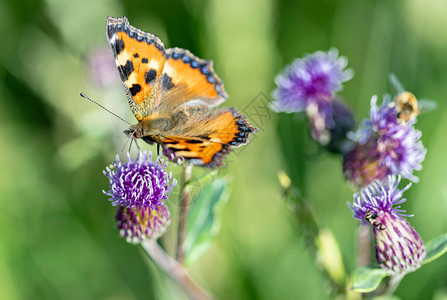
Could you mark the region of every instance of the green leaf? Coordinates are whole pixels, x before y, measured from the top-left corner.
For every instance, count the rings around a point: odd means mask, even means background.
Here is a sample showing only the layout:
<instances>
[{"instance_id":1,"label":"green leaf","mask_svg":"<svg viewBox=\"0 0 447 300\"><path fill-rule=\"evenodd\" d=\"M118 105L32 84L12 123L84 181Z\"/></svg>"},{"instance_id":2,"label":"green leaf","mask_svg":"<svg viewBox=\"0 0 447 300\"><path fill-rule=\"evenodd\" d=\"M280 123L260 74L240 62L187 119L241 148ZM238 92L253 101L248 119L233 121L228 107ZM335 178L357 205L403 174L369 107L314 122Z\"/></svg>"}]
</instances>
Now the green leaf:
<instances>
[{"instance_id":1,"label":"green leaf","mask_svg":"<svg viewBox=\"0 0 447 300\"><path fill-rule=\"evenodd\" d=\"M375 296L371 299L376 300L399 300L403 299L399 297L394 295L382 295L378 296Z\"/></svg>"},{"instance_id":2,"label":"green leaf","mask_svg":"<svg viewBox=\"0 0 447 300\"><path fill-rule=\"evenodd\" d=\"M352 280L353 284L351 289L357 292L364 293L368 293L374 291L380 284L383 279L389 275L386 271L380 268L364 267L358 267L354 272L352 276Z\"/></svg>"},{"instance_id":3,"label":"green leaf","mask_svg":"<svg viewBox=\"0 0 447 300\"><path fill-rule=\"evenodd\" d=\"M305 181L306 168L309 161L309 156L317 151L315 144L309 136L307 121L304 120L304 114L280 114L278 120L277 133L279 137L280 146L283 154L284 161L287 161L287 167L286 171L294 186L300 187L301 191L305 193L304 187L306 186ZM301 117L303 120L296 120ZM292 135L294 138L290 138Z\"/></svg>"},{"instance_id":4,"label":"green leaf","mask_svg":"<svg viewBox=\"0 0 447 300\"><path fill-rule=\"evenodd\" d=\"M205 169L201 169L202 173L196 177L193 177L193 180L195 180L188 183L194 186L199 186L207 184L210 181L212 181L219 176L218 175L219 170Z\"/></svg>"},{"instance_id":5,"label":"green leaf","mask_svg":"<svg viewBox=\"0 0 447 300\"><path fill-rule=\"evenodd\" d=\"M447 250L447 233L445 233L428 242L425 246L426 248L426 256L423 261L423 264L429 263L443 255Z\"/></svg>"},{"instance_id":6,"label":"green leaf","mask_svg":"<svg viewBox=\"0 0 447 300\"><path fill-rule=\"evenodd\" d=\"M389 79L391 87L395 95L397 95L401 93L406 91L405 88L398 78L392 73L389 74Z\"/></svg>"},{"instance_id":7,"label":"green leaf","mask_svg":"<svg viewBox=\"0 0 447 300\"><path fill-rule=\"evenodd\" d=\"M183 246L183 250L185 254L185 260L186 264L190 264L206 252L211 245L220 230L221 212L229 197L229 183L227 179L223 178L220 178L204 186L198 198L189 209L186 232L186 237Z\"/></svg>"}]
</instances>

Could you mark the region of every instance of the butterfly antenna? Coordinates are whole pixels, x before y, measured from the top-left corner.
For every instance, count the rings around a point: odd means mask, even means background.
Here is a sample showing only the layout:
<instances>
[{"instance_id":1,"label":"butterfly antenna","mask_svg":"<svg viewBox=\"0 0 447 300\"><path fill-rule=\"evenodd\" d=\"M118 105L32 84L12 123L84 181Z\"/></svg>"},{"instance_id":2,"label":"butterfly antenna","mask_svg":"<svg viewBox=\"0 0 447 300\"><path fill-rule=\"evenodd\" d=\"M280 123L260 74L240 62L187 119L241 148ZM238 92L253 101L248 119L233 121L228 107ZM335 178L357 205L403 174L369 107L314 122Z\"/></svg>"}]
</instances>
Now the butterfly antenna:
<instances>
[{"instance_id":1,"label":"butterfly antenna","mask_svg":"<svg viewBox=\"0 0 447 300\"><path fill-rule=\"evenodd\" d=\"M157 159L160 164L163 164L163 160L160 155L160 144L157 144Z\"/></svg>"},{"instance_id":2,"label":"butterfly antenna","mask_svg":"<svg viewBox=\"0 0 447 300\"><path fill-rule=\"evenodd\" d=\"M130 125L132 125L132 124L128 122L119 116L103 106L97 102L91 99L83 93L81 91L80 96L82 97L97 105L109 113L126 123Z\"/></svg>"}]
</instances>

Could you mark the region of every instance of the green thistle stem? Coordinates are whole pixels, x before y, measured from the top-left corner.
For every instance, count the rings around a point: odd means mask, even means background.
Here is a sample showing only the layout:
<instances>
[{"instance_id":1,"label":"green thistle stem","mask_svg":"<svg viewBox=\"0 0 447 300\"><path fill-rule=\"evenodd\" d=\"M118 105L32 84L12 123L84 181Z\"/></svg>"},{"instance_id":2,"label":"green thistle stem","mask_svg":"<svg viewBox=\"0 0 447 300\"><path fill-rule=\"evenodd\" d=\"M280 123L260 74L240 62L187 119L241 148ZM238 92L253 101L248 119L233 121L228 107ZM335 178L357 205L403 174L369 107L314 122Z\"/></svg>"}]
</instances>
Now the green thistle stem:
<instances>
[{"instance_id":1,"label":"green thistle stem","mask_svg":"<svg viewBox=\"0 0 447 300\"><path fill-rule=\"evenodd\" d=\"M361 224L358 229L357 234L358 244L357 265L360 266L366 266L370 264L371 262L371 233L370 226L368 225Z\"/></svg>"},{"instance_id":2,"label":"green thistle stem","mask_svg":"<svg viewBox=\"0 0 447 300\"><path fill-rule=\"evenodd\" d=\"M337 294L346 294L346 280L345 269L337 243L331 232L321 226L317 215L310 202L305 199L297 188L293 186L289 178L284 172L279 172L278 177L283 189L283 196L289 207L299 226L299 231L303 236L308 247L316 259L319 255L320 264L331 284L335 289ZM328 245L331 251L327 252ZM346 297L349 299L350 295Z\"/></svg>"},{"instance_id":3,"label":"green thistle stem","mask_svg":"<svg viewBox=\"0 0 447 300\"><path fill-rule=\"evenodd\" d=\"M176 260L181 264L183 264L184 255L182 247L185 237L186 225L190 194L188 184L191 178L192 168L191 164L183 167L182 182L180 193L180 201L178 225L178 230L176 252Z\"/></svg>"},{"instance_id":4,"label":"green thistle stem","mask_svg":"<svg viewBox=\"0 0 447 300\"><path fill-rule=\"evenodd\" d=\"M144 251L153 262L157 265L181 287L189 297L191 299L199 299L210 300L215 299L192 280L182 265L172 258L166 254L166 253L158 244L155 240L150 239L146 239L141 245Z\"/></svg>"}]
</instances>

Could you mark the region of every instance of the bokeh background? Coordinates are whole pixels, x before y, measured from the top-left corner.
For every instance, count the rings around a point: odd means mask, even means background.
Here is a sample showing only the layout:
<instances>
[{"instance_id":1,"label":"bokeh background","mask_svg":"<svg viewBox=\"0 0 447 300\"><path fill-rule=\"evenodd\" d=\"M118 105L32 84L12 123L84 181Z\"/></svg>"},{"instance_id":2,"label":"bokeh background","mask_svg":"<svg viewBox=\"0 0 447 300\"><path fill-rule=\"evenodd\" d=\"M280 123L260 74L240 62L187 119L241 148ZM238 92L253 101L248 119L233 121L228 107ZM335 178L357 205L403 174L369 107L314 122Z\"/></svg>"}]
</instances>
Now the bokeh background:
<instances>
[{"instance_id":1,"label":"bokeh background","mask_svg":"<svg viewBox=\"0 0 447 300\"><path fill-rule=\"evenodd\" d=\"M208 252L189 268L192 276L220 299L332 299L331 289L300 234L300 228L281 199L277 173L282 169L288 171L303 194L314 206L322 223L332 229L339 243L348 273L355 267L356 257L355 235L357 226L345 202L352 200L352 191L343 180L340 157L319 151L308 136L306 125L292 116L274 114L264 109L260 115L249 115L250 105L267 102L274 87L273 77L297 56L336 46L356 74L341 94L360 120L368 116L370 97L390 92L387 77L389 72L394 72L415 96L437 100L438 109L420 117L417 126L423 133L422 140L428 151L419 182L407 193L406 210L416 215L411 221L426 242L447 230L447 102L447 35L447 2L442 0L358 1L217 0L205 1L32 0L0 0L0 141L0 291L2 299L173 299L184 297L175 285L152 265L138 248L119 238L114 221L115 210L102 192L108 185L102 171L122 149L127 140L122 132L129 126L78 96L81 91L131 122L135 122L114 69L108 68L111 57L105 34L105 17L126 15L134 26L158 35L166 45L187 48L200 57L214 60L215 70L222 79L230 96L225 105L239 107L260 129L249 145L229 157L227 169L221 172L233 179L231 197L224 211L221 231L215 243ZM447 299L447 256L406 276L395 294L403 299ZM171 228L162 241L168 252L172 253L176 225L174 219ZM175 199L170 204L174 216L176 211ZM173 174L180 174L180 168L172 166ZM155 152L154 146L142 145ZM287 147L293 144L294 153Z\"/></svg>"}]
</instances>

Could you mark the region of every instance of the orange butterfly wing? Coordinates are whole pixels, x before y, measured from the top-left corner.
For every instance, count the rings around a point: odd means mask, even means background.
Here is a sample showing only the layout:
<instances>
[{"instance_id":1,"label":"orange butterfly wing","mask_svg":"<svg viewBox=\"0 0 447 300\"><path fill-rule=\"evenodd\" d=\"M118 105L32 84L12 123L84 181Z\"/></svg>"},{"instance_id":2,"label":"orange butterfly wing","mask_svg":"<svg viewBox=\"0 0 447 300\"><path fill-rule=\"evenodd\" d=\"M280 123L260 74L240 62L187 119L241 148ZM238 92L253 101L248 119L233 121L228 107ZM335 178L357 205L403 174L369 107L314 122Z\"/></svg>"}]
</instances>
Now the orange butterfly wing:
<instances>
[{"instance_id":1,"label":"orange butterfly wing","mask_svg":"<svg viewBox=\"0 0 447 300\"><path fill-rule=\"evenodd\" d=\"M219 77L214 72L212 66L212 61L203 60L195 56L187 50L179 48L171 48L166 50L166 59L163 71L163 77L174 87L184 88L182 94L177 96L173 101L167 101L176 106L182 104L186 104L190 106L206 105L211 107L222 103L227 97L223 84Z\"/></svg>"},{"instance_id":2,"label":"orange butterfly wing","mask_svg":"<svg viewBox=\"0 0 447 300\"><path fill-rule=\"evenodd\" d=\"M157 36L144 32L130 25L126 17L116 18L108 17L106 29L108 41L111 47L119 73L125 89L130 106L136 118L140 121L146 116L150 114L155 104L153 99L159 98L159 87L161 83L162 73L165 61L165 49L163 44Z\"/></svg>"},{"instance_id":3,"label":"orange butterfly wing","mask_svg":"<svg viewBox=\"0 0 447 300\"><path fill-rule=\"evenodd\" d=\"M234 107L230 109L224 109L216 111L209 119L201 121L199 125L200 130L195 131L195 135L189 134L187 138L179 136L167 136L161 139L163 147L175 153L175 155L182 157L194 164L213 168L223 165L223 158L232 151L232 148L248 143L250 135L258 130L250 125L245 117L238 112Z\"/></svg>"}]
</instances>

